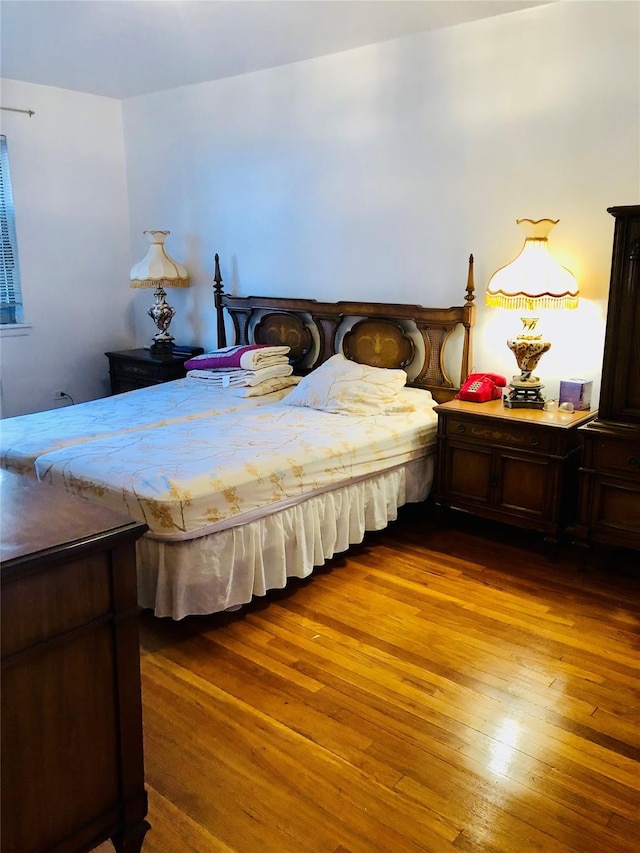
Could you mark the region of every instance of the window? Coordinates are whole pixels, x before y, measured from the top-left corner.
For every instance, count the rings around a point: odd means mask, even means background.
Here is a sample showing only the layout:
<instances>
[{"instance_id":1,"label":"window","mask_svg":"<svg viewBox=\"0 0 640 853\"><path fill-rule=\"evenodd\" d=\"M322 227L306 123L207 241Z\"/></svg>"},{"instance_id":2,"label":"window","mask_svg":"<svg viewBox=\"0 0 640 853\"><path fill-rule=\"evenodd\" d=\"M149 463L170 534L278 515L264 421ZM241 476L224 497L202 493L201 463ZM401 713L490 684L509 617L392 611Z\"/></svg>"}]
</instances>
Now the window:
<instances>
[{"instance_id":1,"label":"window","mask_svg":"<svg viewBox=\"0 0 640 853\"><path fill-rule=\"evenodd\" d=\"M7 142L5 135L0 135L0 253L2 262L0 272L0 325L22 323L22 302L15 225L15 218L8 159Z\"/></svg>"}]
</instances>

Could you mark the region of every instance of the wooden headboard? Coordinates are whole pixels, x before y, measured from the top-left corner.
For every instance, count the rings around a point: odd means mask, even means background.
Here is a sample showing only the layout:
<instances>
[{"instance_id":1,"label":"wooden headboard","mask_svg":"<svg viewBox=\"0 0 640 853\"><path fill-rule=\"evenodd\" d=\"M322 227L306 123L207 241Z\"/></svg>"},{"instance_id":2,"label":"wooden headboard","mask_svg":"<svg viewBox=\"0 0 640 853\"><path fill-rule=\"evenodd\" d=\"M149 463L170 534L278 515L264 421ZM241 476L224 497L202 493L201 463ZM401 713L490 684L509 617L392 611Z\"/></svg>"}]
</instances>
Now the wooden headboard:
<instances>
[{"instance_id":1,"label":"wooden headboard","mask_svg":"<svg viewBox=\"0 0 640 853\"><path fill-rule=\"evenodd\" d=\"M308 372L339 351L353 361L386 368L404 368L409 375L407 386L428 389L439 403L452 399L459 387L449 377L445 368L445 348L455 330L462 329L459 384L463 383L470 371L472 362L472 330L475 322L473 254L469 259L464 305L447 308L428 308L417 305L393 303L337 302L321 302L317 300L254 296L235 297L224 294L219 266L219 256L215 254L214 296L217 318L218 347L227 346L224 309L229 313L234 327L236 344L290 345L290 357L296 373Z\"/></svg>"}]
</instances>

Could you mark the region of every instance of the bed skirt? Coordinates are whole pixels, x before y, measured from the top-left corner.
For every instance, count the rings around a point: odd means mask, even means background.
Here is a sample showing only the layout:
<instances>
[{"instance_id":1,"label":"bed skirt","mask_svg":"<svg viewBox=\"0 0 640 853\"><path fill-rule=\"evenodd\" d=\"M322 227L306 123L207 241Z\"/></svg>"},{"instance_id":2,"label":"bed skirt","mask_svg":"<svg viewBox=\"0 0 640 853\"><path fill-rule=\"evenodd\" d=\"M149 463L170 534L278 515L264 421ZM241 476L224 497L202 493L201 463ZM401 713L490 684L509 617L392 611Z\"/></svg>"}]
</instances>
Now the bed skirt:
<instances>
[{"instance_id":1,"label":"bed skirt","mask_svg":"<svg viewBox=\"0 0 640 853\"><path fill-rule=\"evenodd\" d=\"M152 609L156 616L178 620L190 615L204 615L240 607L271 589L283 589L289 577L304 578L331 557L362 541L367 530L381 530L397 517L397 511L404 503L425 500L433 481L434 459L431 455L363 480L315 496L293 506L243 525L182 542L165 542L144 537L138 541L138 602L144 608Z\"/></svg>"}]
</instances>

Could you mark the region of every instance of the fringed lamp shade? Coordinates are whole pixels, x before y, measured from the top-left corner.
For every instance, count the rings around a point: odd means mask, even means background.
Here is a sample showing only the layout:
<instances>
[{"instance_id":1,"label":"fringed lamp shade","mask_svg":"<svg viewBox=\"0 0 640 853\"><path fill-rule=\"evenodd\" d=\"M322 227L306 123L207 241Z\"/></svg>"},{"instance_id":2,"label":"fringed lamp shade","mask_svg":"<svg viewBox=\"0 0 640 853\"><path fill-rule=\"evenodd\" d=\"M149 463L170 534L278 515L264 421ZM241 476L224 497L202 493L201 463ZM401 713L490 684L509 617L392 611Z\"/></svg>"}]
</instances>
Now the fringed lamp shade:
<instances>
[{"instance_id":1,"label":"fringed lamp shade","mask_svg":"<svg viewBox=\"0 0 640 853\"><path fill-rule=\"evenodd\" d=\"M174 339L167 330L176 311L166 301L165 287L189 287L189 278L186 269L167 254L164 244L169 231L144 231L150 243L149 249L145 257L131 268L130 283L132 288L155 288L155 302L148 312L158 328L158 332L154 335L151 347L152 352L163 354L171 351Z\"/></svg>"},{"instance_id":2,"label":"fringed lamp shade","mask_svg":"<svg viewBox=\"0 0 640 853\"><path fill-rule=\"evenodd\" d=\"M516 259L493 274L487 289L486 302L490 306L527 311L536 311L541 309L576 308L578 304L579 291L576 279L570 271L553 259L548 248L548 234L559 220L544 219L535 221L521 218L516 223L524 228L526 236L524 246ZM538 321L538 317L522 317L523 329L516 339L506 341L514 355L522 374L513 377L509 393L503 402L510 407L530 407L541 408L545 402L541 392L543 386L537 377L532 375L542 355L550 349L551 343L542 339L542 335L534 333Z\"/></svg>"},{"instance_id":3,"label":"fringed lamp shade","mask_svg":"<svg viewBox=\"0 0 640 853\"><path fill-rule=\"evenodd\" d=\"M572 273L552 258L548 246L548 234L558 221L547 219L535 221L527 219L516 220L518 225L524 228L526 235L525 243L518 257L509 264L499 269L492 277L487 288L486 303L491 306L532 311L551 308L577 308L579 296L577 281Z\"/></svg>"}]
</instances>

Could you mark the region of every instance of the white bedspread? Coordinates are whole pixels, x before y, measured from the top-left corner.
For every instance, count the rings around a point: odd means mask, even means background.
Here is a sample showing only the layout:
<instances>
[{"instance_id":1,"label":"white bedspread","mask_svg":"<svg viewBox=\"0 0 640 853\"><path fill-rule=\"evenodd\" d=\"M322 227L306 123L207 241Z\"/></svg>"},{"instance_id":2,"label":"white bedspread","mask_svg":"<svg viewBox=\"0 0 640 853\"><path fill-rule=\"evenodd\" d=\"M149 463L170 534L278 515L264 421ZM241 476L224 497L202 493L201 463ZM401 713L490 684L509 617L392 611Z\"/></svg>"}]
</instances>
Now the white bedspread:
<instances>
[{"instance_id":1,"label":"white bedspread","mask_svg":"<svg viewBox=\"0 0 640 853\"><path fill-rule=\"evenodd\" d=\"M155 426L207 418L226 411L235 411L278 401L291 389L282 390L267 395L247 398L236 397L232 390L195 385L186 379L181 379L63 408L4 419L0 423L0 467L35 477L35 459L39 456L57 449L121 433L127 433Z\"/></svg>"},{"instance_id":2,"label":"white bedspread","mask_svg":"<svg viewBox=\"0 0 640 853\"><path fill-rule=\"evenodd\" d=\"M330 414L312 409L275 403L248 409L243 417L227 413L112 436L44 454L35 461L39 479L97 501L147 523L152 537L177 540L199 537L292 505L306 498L428 455L435 441L436 423L431 396L413 388L401 391L411 399L414 411L400 415L352 416Z\"/></svg>"}]
</instances>

